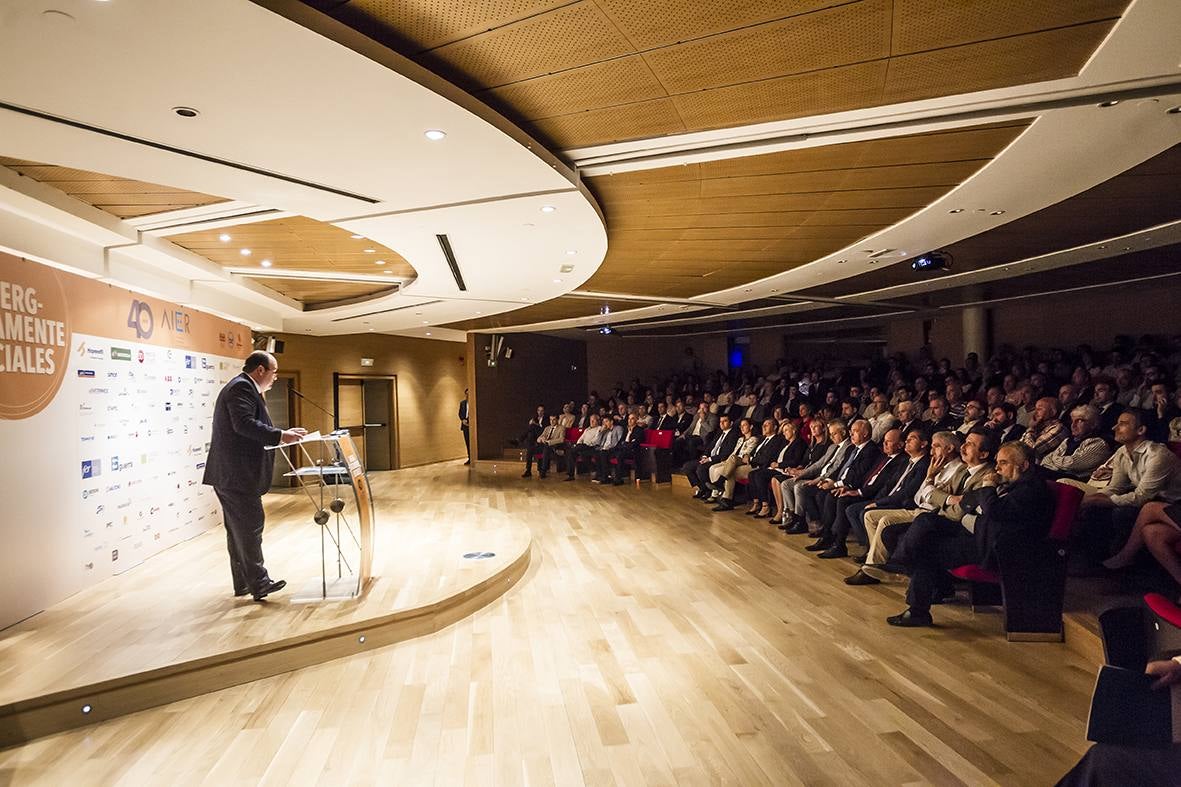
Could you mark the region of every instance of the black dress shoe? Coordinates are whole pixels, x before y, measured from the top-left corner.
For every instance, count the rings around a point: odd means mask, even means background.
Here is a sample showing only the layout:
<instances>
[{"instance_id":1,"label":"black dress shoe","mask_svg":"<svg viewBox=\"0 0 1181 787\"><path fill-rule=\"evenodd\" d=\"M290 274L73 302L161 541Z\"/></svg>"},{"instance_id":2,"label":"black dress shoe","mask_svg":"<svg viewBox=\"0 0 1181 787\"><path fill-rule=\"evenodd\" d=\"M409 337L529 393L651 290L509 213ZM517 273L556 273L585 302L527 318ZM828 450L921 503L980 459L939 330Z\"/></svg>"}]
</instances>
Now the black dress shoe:
<instances>
[{"instance_id":1,"label":"black dress shoe","mask_svg":"<svg viewBox=\"0 0 1181 787\"><path fill-rule=\"evenodd\" d=\"M820 553L818 557L822 559L826 559L843 558L848 556L847 548L835 545Z\"/></svg>"},{"instance_id":2,"label":"black dress shoe","mask_svg":"<svg viewBox=\"0 0 1181 787\"><path fill-rule=\"evenodd\" d=\"M896 574L908 574L908 567L899 563L887 562L880 564L872 564L868 563L862 564L867 566L887 573Z\"/></svg>"},{"instance_id":3,"label":"black dress shoe","mask_svg":"<svg viewBox=\"0 0 1181 787\"><path fill-rule=\"evenodd\" d=\"M808 551L819 552L827 550L833 547L833 542L827 540L822 538L804 548Z\"/></svg>"},{"instance_id":4,"label":"black dress shoe","mask_svg":"<svg viewBox=\"0 0 1181 787\"><path fill-rule=\"evenodd\" d=\"M789 535L802 535L808 533L808 528L806 523L801 520L784 531Z\"/></svg>"},{"instance_id":5,"label":"black dress shoe","mask_svg":"<svg viewBox=\"0 0 1181 787\"><path fill-rule=\"evenodd\" d=\"M848 585L859 586L880 584L880 580L866 574L864 572L858 571L858 572L844 579L844 583Z\"/></svg>"},{"instance_id":6,"label":"black dress shoe","mask_svg":"<svg viewBox=\"0 0 1181 787\"><path fill-rule=\"evenodd\" d=\"M562 480L566 481L574 481L575 477L571 475L568 475L567 477Z\"/></svg>"},{"instance_id":7,"label":"black dress shoe","mask_svg":"<svg viewBox=\"0 0 1181 787\"><path fill-rule=\"evenodd\" d=\"M236 597L243 597L250 594L250 592L247 588L243 590L235 590L234 595Z\"/></svg>"},{"instance_id":8,"label":"black dress shoe","mask_svg":"<svg viewBox=\"0 0 1181 787\"><path fill-rule=\"evenodd\" d=\"M703 500L709 497L709 492L703 489L699 489L692 495L693 499Z\"/></svg>"},{"instance_id":9,"label":"black dress shoe","mask_svg":"<svg viewBox=\"0 0 1181 787\"><path fill-rule=\"evenodd\" d=\"M868 557L868 553L854 558L854 562L859 565L864 565Z\"/></svg>"},{"instance_id":10,"label":"black dress shoe","mask_svg":"<svg viewBox=\"0 0 1181 787\"><path fill-rule=\"evenodd\" d=\"M522 473L521 477L524 478L532 477L532 475L531 471L526 471Z\"/></svg>"},{"instance_id":11,"label":"black dress shoe","mask_svg":"<svg viewBox=\"0 0 1181 787\"><path fill-rule=\"evenodd\" d=\"M908 609L900 614L886 618L888 624L897 627L928 627L933 625L933 619L929 613L916 613L912 609Z\"/></svg>"},{"instance_id":12,"label":"black dress shoe","mask_svg":"<svg viewBox=\"0 0 1181 787\"><path fill-rule=\"evenodd\" d=\"M262 601L270 594L283 589L287 584L285 580L280 580L276 581L271 581L255 592L252 595L254 601Z\"/></svg>"},{"instance_id":13,"label":"black dress shoe","mask_svg":"<svg viewBox=\"0 0 1181 787\"><path fill-rule=\"evenodd\" d=\"M715 506L711 510L715 512L734 511L734 504L722 497Z\"/></svg>"}]
</instances>

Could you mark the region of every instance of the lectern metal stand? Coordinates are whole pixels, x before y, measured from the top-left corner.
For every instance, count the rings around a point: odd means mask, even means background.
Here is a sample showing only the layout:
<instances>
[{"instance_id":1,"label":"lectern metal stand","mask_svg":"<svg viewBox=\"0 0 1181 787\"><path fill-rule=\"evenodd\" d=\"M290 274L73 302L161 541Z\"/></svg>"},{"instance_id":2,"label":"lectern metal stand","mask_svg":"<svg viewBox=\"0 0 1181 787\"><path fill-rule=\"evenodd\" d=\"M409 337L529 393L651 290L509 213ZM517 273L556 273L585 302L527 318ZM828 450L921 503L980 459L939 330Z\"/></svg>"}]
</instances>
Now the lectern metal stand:
<instances>
[{"instance_id":1,"label":"lectern metal stand","mask_svg":"<svg viewBox=\"0 0 1181 787\"><path fill-rule=\"evenodd\" d=\"M300 587L291 598L296 602L338 601L359 597L364 591L371 575L374 513L368 480L355 445L346 429L323 436L316 434L297 442L270 448L296 448L303 457L298 468L285 451L279 451L291 470L284 477L294 477L313 507L312 520L319 526L321 546L321 577ZM330 570L329 541L335 553L336 571ZM351 504L340 494L346 487L352 490Z\"/></svg>"}]
</instances>

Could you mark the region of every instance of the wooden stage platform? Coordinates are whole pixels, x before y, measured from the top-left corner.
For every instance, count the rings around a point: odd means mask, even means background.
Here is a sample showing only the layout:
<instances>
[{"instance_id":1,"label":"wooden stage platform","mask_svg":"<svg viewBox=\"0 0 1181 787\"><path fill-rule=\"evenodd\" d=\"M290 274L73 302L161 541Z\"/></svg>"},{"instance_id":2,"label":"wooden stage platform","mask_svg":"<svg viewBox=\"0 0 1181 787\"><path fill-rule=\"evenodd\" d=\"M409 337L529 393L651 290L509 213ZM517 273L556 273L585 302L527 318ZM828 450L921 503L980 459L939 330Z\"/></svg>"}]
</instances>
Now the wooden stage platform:
<instances>
[{"instance_id":1,"label":"wooden stage platform","mask_svg":"<svg viewBox=\"0 0 1181 787\"><path fill-rule=\"evenodd\" d=\"M288 579L288 587L261 603L233 597L223 528L212 529L0 633L0 746L9 744L389 644L448 626L503 593L523 574L529 563L530 531L503 514L477 505L439 503L434 510L400 511L391 498L393 474L373 474L377 524L373 579L360 599L297 604L291 600L299 585L321 578L320 542L308 500L297 490L268 494L264 552L272 577ZM492 559L464 559L471 552L492 552Z\"/></svg>"}]
</instances>

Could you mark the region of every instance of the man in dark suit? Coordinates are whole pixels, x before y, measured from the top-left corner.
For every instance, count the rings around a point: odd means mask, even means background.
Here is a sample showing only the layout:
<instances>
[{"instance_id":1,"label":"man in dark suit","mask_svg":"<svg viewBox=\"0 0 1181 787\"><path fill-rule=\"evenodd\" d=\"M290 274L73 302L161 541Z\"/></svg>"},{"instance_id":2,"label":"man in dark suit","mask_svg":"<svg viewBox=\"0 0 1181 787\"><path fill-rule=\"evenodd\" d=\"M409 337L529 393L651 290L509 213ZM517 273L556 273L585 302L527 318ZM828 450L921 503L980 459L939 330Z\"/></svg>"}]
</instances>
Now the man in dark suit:
<instances>
[{"instance_id":1,"label":"man in dark suit","mask_svg":"<svg viewBox=\"0 0 1181 787\"><path fill-rule=\"evenodd\" d=\"M263 395L275 383L278 367L276 359L268 352L252 352L244 364L243 372L224 386L215 403L210 450L206 462L203 483L214 487L223 509L235 596L251 594L256 602L286 586L285 580L271 580L265 568L261 544L265 517L260 497L270 488L275 454L264 447L297 442L307 433L301 428L281 430L273 425L265 406Z\"/></svg>"},{"instance_id":2,"label":"man in dark suit","mask_svg":"<svg viewBox=\"0 0 1181 787\"><path fill-rule=\"evenodd\" d=\"M710 496L709 477L709 469L712 465L725 461L736 449L739 437L739 430L732 428L729 416L722 416L718 421L720 432L709 451L698 459L687 461L682 469L695 490L694 497L705 500Z\"/></svg>"},{"instance_id":3,"label":"man in dark suit","mask_svg":"<svg viewBox=\"0 0 1181 787\"><path fill-rule=\"evenodd\" d=\"M820 538L816 543L808 546L807 550L820 552L819 557L828 559L847 556L846 539L849 531L847 515L848 508L855 503L875 500L879 495L884 497L896 484L908 464L908 458L902 449L903 443L900 430L895 428L887 431L883 437L882 450L877 456L876 462L858 485L832 489L829 494L821 497Z\"/></svg>"},{"instance_id":4,"label":"man in dark suit","mask_svg":"<svg viewBox=\"0 0 1181 787\"><path fill-rule=\"evenodd\" d=\"M612 481L614 485L623 485L622 475L626 470L626 461L630 460L634 462L638 460L640 446L644 439L646 430L638 424L635 414L628 416L627 423L622 437L613 450L613 457L616 461L612 475Z\"/></svg>"},{"instance_id":5,"label":"man in dark suit","mask_svg":"<svg viewBox=\"0 0 1181 787\"><path fill-rule=\"evenodd\" d=\"M805 516L810 528L814 533L820 531L822 523L822 500L831 496L834 492L848 488L855 489L867 478L881 454L880 448L870 440L871 428L866 419L857 419L850 424L849 431L851 444L847 450L840 466L827 478L812 486L805 486L801 491L803 499Z\"/></svg>"},{"instance_id":6,"label":"man in dark suit","mask_svg":"<svg viewBox=\"0 0 1181 787\"><path fill-rule=\"evenodd\" d=\"M469 390L465 388L464 393L464 397L459 404L458 415L460 422L460 428L464 438L467 456L467 459L464 464L471 465L470 450L469 400L468 400Z\"/></svg>"},{"instance_id":7,"label":"man in dark suit","mask_svg":"<svg viewBox=\"0 0 1181 787\"><path fill-rule=\"evenodd\" d=\"M940 589L943 573L960 565L975 563L989 570L995 570L1000 553L1012 554L1046 537L1053 514L1054 499L1044 483L1034 471L1033 452L1022 443L1010 442L1001 446L996 456L996 472L1000 483L993 486L991 481L965 495L960 502L961 507L975 517L954 533L944 532L917 545L911 557L911 577L907 595L908 610L886 619L890 625L904 627L932 626L930 608Z\"/></svg>"},{"instance_id":8,"label":"man in dark suit","mask_svg":"<svg viewBox=\"0 0 1181 787\"><path fill-rule=\"evenodd\" d=\"M653 417L650 428L654 430L670 430L675 428L676 424L676 419L675 414L668 412L665 402L659 402L656 407L656 413Z\"/></svg>"}]
</instances>

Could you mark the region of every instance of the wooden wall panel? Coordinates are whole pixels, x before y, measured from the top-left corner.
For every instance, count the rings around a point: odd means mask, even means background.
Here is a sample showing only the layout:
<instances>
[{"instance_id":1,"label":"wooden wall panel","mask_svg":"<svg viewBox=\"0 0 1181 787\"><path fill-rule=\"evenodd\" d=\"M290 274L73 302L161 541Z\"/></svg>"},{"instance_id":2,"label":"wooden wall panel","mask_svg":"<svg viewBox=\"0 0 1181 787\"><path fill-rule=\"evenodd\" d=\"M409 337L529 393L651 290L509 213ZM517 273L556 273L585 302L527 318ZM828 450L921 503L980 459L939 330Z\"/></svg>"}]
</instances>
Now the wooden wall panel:
<instances>
[{"instance_id":1,"label":"wooden wall panel","mask_svg":"<svg viewBox=\"0 0 1181 787\"><path fill-rule=\"evenodd\" d=\"M370 333L328 337L316 337L288 334L279 336L285 343L284 352L276 356L282 373L298 370L301 389L305 396L332 410L332 373L358 375L397 375L398 455L403 467L465 457L465 450L457 416L458 405L466 383L466 347L464 343L410 338ZM331 430L329 418L305 403L301 405L301 424L310 429ZM374 367L361 367L361 357L373 357Z\"/></svg>"}]
</instances>

